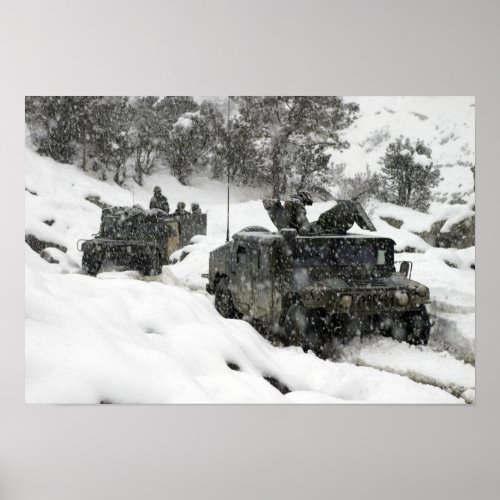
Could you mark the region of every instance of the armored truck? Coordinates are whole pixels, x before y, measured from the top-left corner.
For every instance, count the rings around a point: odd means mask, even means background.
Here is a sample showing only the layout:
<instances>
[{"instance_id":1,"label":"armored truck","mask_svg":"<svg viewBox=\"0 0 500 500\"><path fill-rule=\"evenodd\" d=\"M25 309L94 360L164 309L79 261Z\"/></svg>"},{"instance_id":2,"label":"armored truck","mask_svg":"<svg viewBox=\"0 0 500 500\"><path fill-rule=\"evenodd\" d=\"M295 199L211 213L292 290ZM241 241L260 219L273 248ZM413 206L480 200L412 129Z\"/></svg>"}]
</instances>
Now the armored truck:
<instances>
[{"instance_id":1,"label":"armored truck","mask_svg":"<svg viewBox=\"0 0 500 500\"><path fill-rule=\"evenodd\" d=\"M259 227L250 227L235 234L231 241L210 253L208 292L215 295L215 308L225 318L240 318L245 316L265 325L275 325L284 344L300 345L305 349L311 349L321 356L327 358L333 355L340 344L353 337L368 332L381 333L412 344L426 344L429 338L430 324L425 305L429 302L429 289L411 278L411 264L405 261L396 269L394 241L388 238L346 233L355 220L361 228L375 229L361 206L350 201L336 203L338 208L324 213L316 223L314 232L302 236L294 229L283 227L275 233ZM276 205L273 201L265 206L276 214Z\"/></svg>"},{"instance_id":2,"label":"armored truck","mask_svg":"<svg viewBox=\"0 0 500 500\"><path fill-rule=\"evenodd\" d=\"M207 227L207 215L202 213L181 215L169 214L159 209L145 210L139 206L132 207L111 207L102 209L100 229L93 239L87 240L79 240L78 249L83 251L82 268L89 274L95 276L105 261L130 269L138 270L145 275L153 275L160 274L162 265L167 264L170 254L188 244L193 236L201 234L205 235Z\"/></svg>"}]
</instances>

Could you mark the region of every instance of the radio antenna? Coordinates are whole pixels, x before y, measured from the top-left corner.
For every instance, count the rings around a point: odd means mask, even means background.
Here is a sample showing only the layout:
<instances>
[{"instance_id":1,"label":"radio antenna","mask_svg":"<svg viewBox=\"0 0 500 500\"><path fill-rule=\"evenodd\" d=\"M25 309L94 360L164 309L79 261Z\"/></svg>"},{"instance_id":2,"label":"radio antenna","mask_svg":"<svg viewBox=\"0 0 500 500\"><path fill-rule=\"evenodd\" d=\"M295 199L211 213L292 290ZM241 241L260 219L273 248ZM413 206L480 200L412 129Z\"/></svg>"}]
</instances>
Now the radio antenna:
<instances>
[{"instance_id":1,"label":"radio antenna","mask_svg":"<svg viewBox=\"0 0 500 500\"><path fill-rule=\"evenodd\" d=\"M229 205L230 197L230 163L229 159L230 141L230 96L228 96L227 105L227 150L226 154L227 162L227 226L226 239L226 243L229 242L229 223L230 209Z\"/></svg>"}]
</instances>

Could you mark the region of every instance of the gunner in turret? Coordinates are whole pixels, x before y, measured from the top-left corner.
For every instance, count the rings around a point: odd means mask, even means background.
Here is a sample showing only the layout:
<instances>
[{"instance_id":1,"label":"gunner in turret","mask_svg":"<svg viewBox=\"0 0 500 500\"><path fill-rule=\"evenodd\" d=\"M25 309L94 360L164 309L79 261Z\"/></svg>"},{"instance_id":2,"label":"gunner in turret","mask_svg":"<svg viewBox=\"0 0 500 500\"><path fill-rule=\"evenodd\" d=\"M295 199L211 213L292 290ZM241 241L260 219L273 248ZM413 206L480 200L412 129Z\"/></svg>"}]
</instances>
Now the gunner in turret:
<instances>
[{"instance_id":1,"label":"gunner in turret","mask_svg":"<svg viewBox=\"0 0 500 500\"><path fill-rule=\"evenodd\" d=\"M302 190L297 193L298 194L292 196L290 200L285 201L284 206L285 211L288 217L289 227L297 230L299 234L303 235L313 232L313 228L308 220L305 205L313 205L313 200L311 195L308 191Z\"/></svg>"}]
</instances>

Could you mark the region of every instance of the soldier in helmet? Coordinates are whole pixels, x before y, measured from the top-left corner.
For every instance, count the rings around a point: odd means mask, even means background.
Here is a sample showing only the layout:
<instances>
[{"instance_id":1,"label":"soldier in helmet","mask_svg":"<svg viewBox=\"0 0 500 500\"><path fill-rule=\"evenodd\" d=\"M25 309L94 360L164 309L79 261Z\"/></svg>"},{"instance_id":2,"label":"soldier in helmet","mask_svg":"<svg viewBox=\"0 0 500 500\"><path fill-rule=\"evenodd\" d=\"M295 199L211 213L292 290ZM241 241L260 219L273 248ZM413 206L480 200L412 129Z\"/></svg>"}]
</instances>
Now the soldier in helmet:
<instances>
[{"instance_id":1,"label":"soldier in helmet","mask_svg":"<svg viewBox=\"0 0 500 500\"><path fill-rule=\"evenodd\" d=\"M203 214L202 213L201 209L198 203L194 202L191 205L191 210L192 214L199 215Z\"/></svg>"},{"instance_id":2,"label":"soldier in helmet","mask_svg":"<svg viewBox=\"0 0 500 500\"><path fill-rule=\"evenodd\" d=\"M167 198L163 195L159 186L154 187L154 193L151 199L149 209L159 209L169 213L169 206Z\"/></svg>"},{"instance_id":3,"label":"soldier in helmet","mask_svg":"<svg viewBox=\"0 0 500 500\"><path fill-rule=\"evenodd\" d=\"M186 205L185 202L180 201L179 203L178 201L177 207L174 213L174 215L181 216L189 215L189 212L185 209Z\"/></svg>"},{"instance_id":4,"label":"soldier in helmet","mask_svg":"<svg viewBox=\"0 0 500 500\"><path fill-rule=\"evenodd\" d=\"M287 200L284 204L284 208L287 215L290 227L297 230L299 234L307 234L312 232L313 228L308 220L305 205L313 205L313 200L311 195L308 191L302 190L297 193L298 194L292 196L290 200Z\"/></svg>"}]
</instances>

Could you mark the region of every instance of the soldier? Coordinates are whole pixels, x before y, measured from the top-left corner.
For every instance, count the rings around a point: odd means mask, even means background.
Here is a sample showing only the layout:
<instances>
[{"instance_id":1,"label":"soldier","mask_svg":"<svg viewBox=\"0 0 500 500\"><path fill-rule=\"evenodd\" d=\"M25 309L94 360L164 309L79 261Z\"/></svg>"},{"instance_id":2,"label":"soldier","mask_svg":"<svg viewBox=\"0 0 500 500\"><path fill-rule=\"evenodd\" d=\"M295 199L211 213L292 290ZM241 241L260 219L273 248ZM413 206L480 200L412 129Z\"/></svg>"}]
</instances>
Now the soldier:
<instances>
[{"instance_id":1,"label":"soldier","mask_svg":"<svg viewBox=\"0 0 500 500\"><path fill-rule=\"evenodd\" d=\"M180 201L182 202L178 202L177 207L174 213L174 215L182 216L189 215L189 213L185 208L186 205L185 202Z\"/></svg>"},{"instance_id":2,"label":"soldier","mask_svg":"<svg viewBox=\"0 0 500 500\"><path fill-rule=\"evenodd\" d=\"M169 213L169 206L167 198L163 195L159 186L154 187L154 194L151 199L149 209L159 209Z\"/></svg>"},{"instance_id":3,"label":"soldier","mask_svg":"<svg viewBox=\"0 0 500 500\"><path fill-rule=\"evenodd\" d=\"M284 203L284 208L288 217L289 225L292 228L297 230L299 234L308 234L313 231L312 227L307 218L305 206L313 204L312 196L308 191L302 190Z\"/></svg>"},{"instance_id":4,"label":"soldier","mask_svg":"<svg viewBox=\"0 0 500 500\"><path fill-rule=\"evenodd\" d=\"M199 215L203 214L202 213L201 209L198 203L194 202L191 204L191 208L192 214Z\"/></svg>"}]
</instances>

